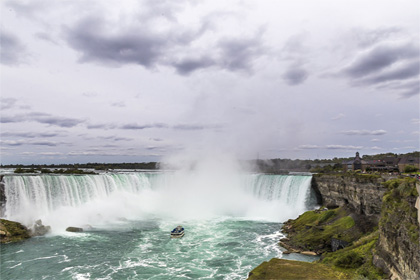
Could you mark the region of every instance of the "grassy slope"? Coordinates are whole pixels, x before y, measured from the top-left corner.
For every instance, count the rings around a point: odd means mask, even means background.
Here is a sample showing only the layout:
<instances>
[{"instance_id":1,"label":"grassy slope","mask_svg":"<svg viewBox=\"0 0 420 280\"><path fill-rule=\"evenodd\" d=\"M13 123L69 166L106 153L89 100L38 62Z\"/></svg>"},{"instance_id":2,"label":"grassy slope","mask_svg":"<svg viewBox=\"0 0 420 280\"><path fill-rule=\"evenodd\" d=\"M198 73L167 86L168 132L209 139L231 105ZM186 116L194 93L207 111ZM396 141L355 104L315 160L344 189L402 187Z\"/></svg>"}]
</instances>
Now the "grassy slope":
<instances>
[{"instance_id":1,"label":"grassy slope","mask_svg":"<svg viewBox=\"0 0 420 280\"><path fill-rule=\"evenodd\" d=\"M365 234L358 228L350 214L343 208L338 208L325 211L307 211L295 220L289 220L285 225L285 230L288 234L289 241L286 243L302 250L312 250L322 254L322 260L318 262L312 263L295 262L293 266L287 266L281 262L272 262L271 265L266 264L255 271L257 272L266 269L272 269L266 273L267 278L260 273L260 278L248 278L251 279L356 279L360 278L375 279L381 279L385 277L380 270L373 266L372 262L372 258L378 238L377 229L372 229L371 233ZM349 242L349 246L335 252L331 252L331 238L335 238ZM329 272L332 275L324 275Z\"/></svg>"},{"instance_id":2,"label":"grassy slope","mask_svg":"<svg viewBox=\"0 0 420 280\"><path fill-rule=\"evenodd\" d=\"M274 258L267 262L262 263L262 264L253 270L252 270L248 279L250 280L267 279L348 279L353 276L344 271L337 270L326 265L322 264L287 260Z\"/></svg>"},{"instance_id":3,"label":"grassy slope","mask_svg":"<svg viewBox=\"0 0 420 280\"><path fill-rule=\"evenodd\" d=\"M346 210L342 208L338 208L325 211L307 211L295 220L290 220L285 223L285 232L289 234L290 241L288 243L294 247L304 250L316 251L318 253L322 253L331 249L330 244L331 238L335 238L349 242L353 242L362 236L361 231L355 226L355 222Z\"/></svg>"}]
</instances>

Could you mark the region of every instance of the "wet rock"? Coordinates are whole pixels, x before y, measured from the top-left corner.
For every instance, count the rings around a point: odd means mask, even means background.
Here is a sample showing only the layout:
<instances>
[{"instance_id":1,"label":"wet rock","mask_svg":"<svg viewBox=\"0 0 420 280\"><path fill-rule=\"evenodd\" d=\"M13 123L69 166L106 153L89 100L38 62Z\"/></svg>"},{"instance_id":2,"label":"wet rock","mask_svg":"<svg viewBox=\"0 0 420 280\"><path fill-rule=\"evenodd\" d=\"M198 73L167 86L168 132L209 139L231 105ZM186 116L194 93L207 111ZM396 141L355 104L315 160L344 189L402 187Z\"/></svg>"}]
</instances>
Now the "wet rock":
<instances>
[{"instance_id":1,"label":"wet rock","mask_svg":"<svg viewBox=\"0 0 420 280\"><path fill-rule=\"evenodd\" d=\"M77 227L69 227L65 229L67 230L65 231L72 232L83 232L83 228Z\"/></svg>"},{"instance_id":2,"label":"wet rock","mask_svg":"<svg viewBox=\"0 0 420 280\"><path fill-rule=\"evenodd\" d=\"M42 236L50 232L51 228L50 226L45 226L43 225L41 220L37 220L35 223L31 232L31 236Z\"/></svg>"},{"instance_id":3,"label":"wet rock","mask_svg":"<svg viewBox=\"0 0 420 280\"><path fill-rule=\"evenodd\" d=\"M19 223L3 219L0 219L0 243L3 243L16 242L24 240L30 237L30 232L26 227Z\"/></svg>"}]
</instances>

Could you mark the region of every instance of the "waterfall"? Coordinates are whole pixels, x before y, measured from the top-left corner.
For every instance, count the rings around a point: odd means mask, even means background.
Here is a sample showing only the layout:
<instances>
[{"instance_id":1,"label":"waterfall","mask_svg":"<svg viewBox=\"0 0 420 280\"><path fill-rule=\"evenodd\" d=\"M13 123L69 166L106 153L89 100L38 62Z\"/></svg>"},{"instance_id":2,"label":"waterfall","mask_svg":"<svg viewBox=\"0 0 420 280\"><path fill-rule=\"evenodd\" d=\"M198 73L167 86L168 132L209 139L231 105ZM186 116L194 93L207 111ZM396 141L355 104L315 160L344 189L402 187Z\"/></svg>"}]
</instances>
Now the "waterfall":
<instances>
[{"instance_id":1,"label":"waterfall","mask_svg":"<svg viewBox=\"0 0 420 280\"><path fill-rule=\"evenodd\" d=\"M205 177L194 174L184 174L152 172L132 172L130 173L109 173L97 175L16 175L4 177L6 201L5 210L5 218L17 221L29 226L37 219L41 219L46 224L62 230L68 226L79 226L83 224L103 224L129 219L204 219L216 216L227 216L248 219L260 219L280 222L298 215L314 206L310 184L312 176L300 176L248 174L219 178L216 173Z\"/></svg>"}]
</instances>

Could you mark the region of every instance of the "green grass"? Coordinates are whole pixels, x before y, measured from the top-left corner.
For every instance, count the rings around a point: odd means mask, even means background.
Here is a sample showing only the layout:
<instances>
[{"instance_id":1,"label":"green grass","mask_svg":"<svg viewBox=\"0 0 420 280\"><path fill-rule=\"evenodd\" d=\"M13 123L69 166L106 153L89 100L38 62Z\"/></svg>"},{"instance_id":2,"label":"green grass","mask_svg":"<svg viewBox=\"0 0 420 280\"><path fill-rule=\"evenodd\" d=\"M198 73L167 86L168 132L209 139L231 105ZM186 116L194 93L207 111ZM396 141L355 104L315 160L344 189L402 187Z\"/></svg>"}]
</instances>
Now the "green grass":
<instances>
[{"instance_id":1,"label":"green grass","mask_svg":"<svg viewBox=\"0 0 420 280\"><path fill-rule=\"evenodd\" d=\"M388 191L384 194L381 215L380 226L384 227L387 225L391 227L398 232L403 225L409 236L411 242L418 242L419 238L419 225L417 221L418 210L411 205L410 201L415 201L419 194L418 193L416 187L416 179L412 178L404 178L402 179L395 179L387 181L384 185L388 188Z\"/></svg>"},{"instance_id":2,"label":"green grass","mask_svg":"<svg viewBox=\"0 0 420 280\"><path fill-rule=\"evenodd\" d=\"M357 275L356 278L375 279L383 279L385 276L382 271L374 266L372 262L373 256L378 238L378 232L376 231L361 238L348 247L337 251L324 254L324 258L321 262L324 264L341 268L351 274Z\"/></svg>"},{"instance_id":3,"label":"green grass","mask_svg":"<svg viewBox=\"0 0 420 280\"><path fill-rule=\"evenodd\" d=\"M344 271L319 263L312 263L279 259L272 259L268 262L265 262L260 265L250 272L249 280L274 279L345 279L351 279L355 277L355 274L350 271Z\"/></svg>"},{"instance_id":4,"label":"green grass","mask_svg":"<svg viewBox=\"0 0 420 280\"><path fill-rule=\"evenodd\" d=\"M335 238L349 242L356 240L363 234L355 227L355 222L342 207L326 211L309 211L304 213L296 220L287 222L287 224L292 226L293 233L289 234L290 242L293 246L305 250L323 252L327 251L332 238Z\"/></svg>"}]
</instances>

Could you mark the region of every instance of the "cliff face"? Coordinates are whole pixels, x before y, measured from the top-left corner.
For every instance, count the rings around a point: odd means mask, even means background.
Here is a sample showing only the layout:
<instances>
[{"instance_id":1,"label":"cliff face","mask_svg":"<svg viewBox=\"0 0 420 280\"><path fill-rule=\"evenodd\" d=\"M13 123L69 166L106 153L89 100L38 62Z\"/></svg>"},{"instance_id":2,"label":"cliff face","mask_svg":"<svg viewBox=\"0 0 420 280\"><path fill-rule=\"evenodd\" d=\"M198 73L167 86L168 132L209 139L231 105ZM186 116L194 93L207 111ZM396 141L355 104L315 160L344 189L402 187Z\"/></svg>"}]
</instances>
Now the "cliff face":
<instances>
[{"instance_id":1,"label":"cliff face","mask_svg":"<svg viewBox=\"0 0 420 280\"><path fill-rule=\"evenodd\" d=\"M420 254L419 233L420 229L418 221L418 211L415 207L416 200L418 195L415 185L415 180L408 178L404 180L393 180L386 183L388 189L383 198L382 212L379 227L379 242L376 248L377 252L374 257L374 264L390 274L391 279L420 279Z\"/></svg>"},{"instance_id":2,"label":"cliff face","mask_svg":"<svg viewBox=\"0 0 420 280\"><path fill-rule=\"evenodd\" d=\"M371 227L379 224L379 239L373 257L374 265L381 268L390 275L391 279L420 279L420 256L419 233L419 222L418 211L415 207L419 194L416 189L416 180L408 178L404 179L392 179L366 175L313 175L312 188L317 192L322 204L330 208L338 206L345 206L353 211L358 218L356 223L368 220Z\"/></svg>"},{"instance_id":3,"label":"cliff face","mask_svg":"<svg viewBox=\"0 0 420 280\"><path fill-rule=\"evenodd\" d=\"M5 186L3 180L4 175L1 175L0 178L0 216L1 218L4 214L4 210L6 202L5 190Z\"/></svg>"},{"instance_id":4,"label":"cliff face","mask_svg":"<svg viewBox=\"0 0 420 280\"><path fill-rule=\"evenodd\" d=\"M350 209L356 214L377 224L379 220L381 211L382 198L387 189L387 188L381 184L386 181L382 177L371 175L319 175L318 174L313 176L312 185L313 189L319 194L321 204L329 208L333 208L341 206L345 206Z\"/></svg>"}]
</instances>

